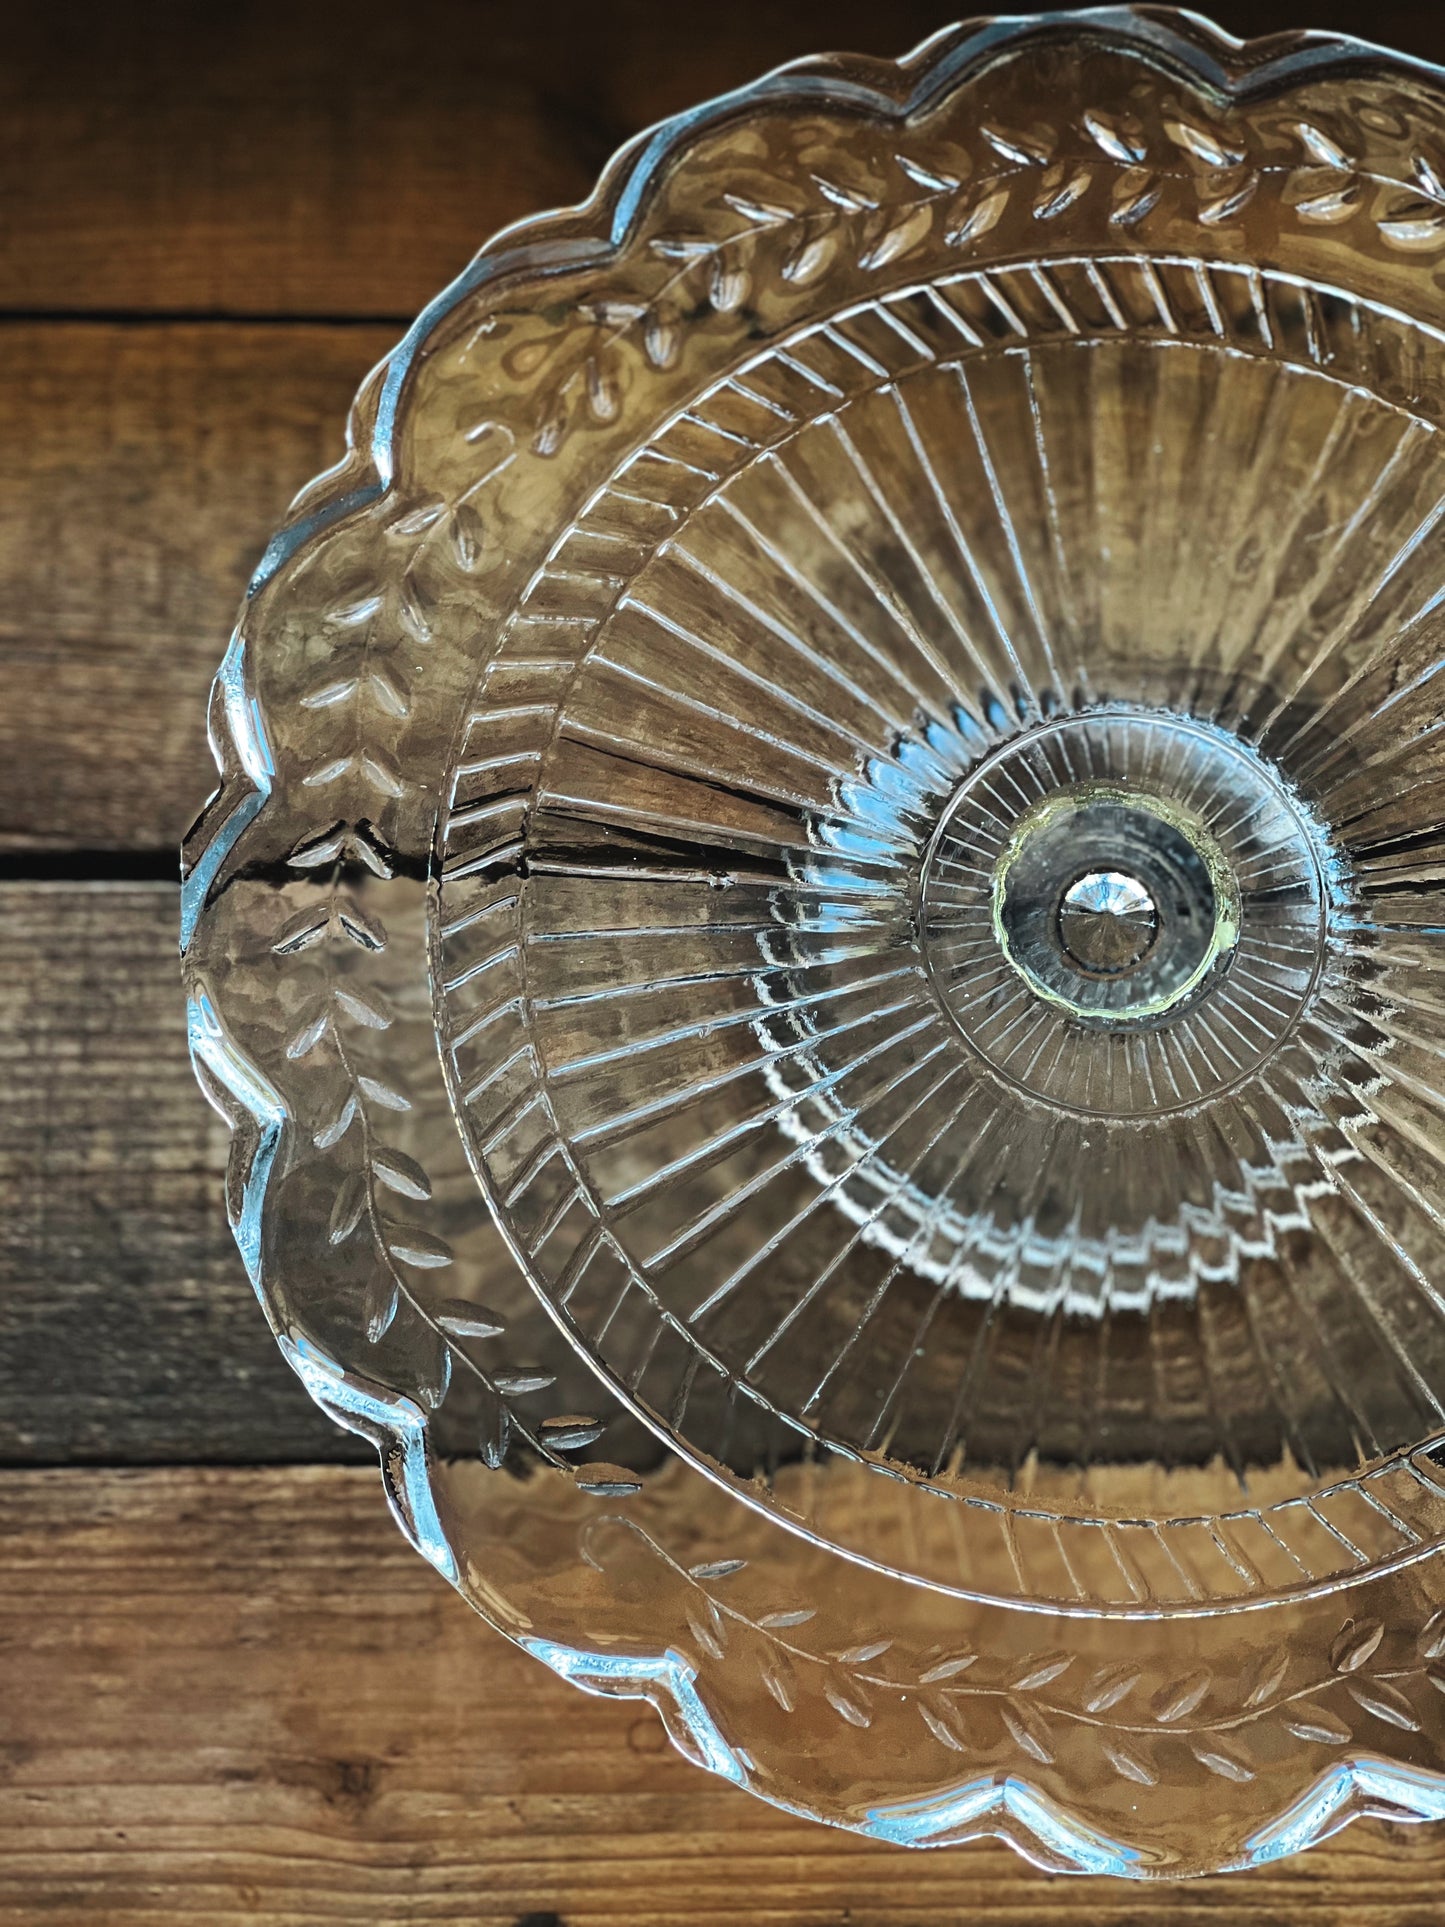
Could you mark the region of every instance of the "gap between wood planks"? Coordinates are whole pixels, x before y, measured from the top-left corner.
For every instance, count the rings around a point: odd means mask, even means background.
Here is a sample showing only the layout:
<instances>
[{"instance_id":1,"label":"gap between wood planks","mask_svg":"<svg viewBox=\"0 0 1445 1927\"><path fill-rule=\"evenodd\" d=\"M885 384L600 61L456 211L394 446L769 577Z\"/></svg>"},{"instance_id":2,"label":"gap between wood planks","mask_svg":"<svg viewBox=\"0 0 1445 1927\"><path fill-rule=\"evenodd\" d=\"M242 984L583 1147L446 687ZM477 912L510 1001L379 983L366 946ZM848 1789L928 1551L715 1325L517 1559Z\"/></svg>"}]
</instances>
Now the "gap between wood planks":
<instances>
[{"instance_id":1,"label":"gap between wood planks","mask_svg":"<svg viewBox=\"0 0 1445 1927\"><path fill-rule=\"evenodd\" d=\"M134 309L34 308L19 306L0 306L0 328L45 324L109 326L127 328L161 328L177 325L203 325L290 328L351 328L394 327L402 335L416 317L399 311L393 314L279 312L251 314L244 311L218 309Z\"/></svg>"},{"instance_id":2,"label":"gap between wood planks","mask_svg":"<svg viewBox=\"0 0 1445 1927\"><path fill-rule=\"evenodd\" d=\"M122 851L83 849L0 851L0 883L83 881L111 883L138 883L179 884L179 851L167 849Z\"/></svg>"}]
</instances>

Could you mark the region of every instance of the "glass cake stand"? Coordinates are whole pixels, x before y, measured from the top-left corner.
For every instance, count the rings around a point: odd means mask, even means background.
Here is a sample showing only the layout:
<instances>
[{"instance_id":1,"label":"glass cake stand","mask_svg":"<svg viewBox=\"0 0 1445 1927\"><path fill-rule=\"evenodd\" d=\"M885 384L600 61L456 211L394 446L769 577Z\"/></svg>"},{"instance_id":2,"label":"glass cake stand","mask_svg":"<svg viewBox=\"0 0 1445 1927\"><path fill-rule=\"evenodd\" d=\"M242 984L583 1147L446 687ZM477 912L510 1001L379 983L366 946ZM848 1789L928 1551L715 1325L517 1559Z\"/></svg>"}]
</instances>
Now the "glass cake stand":
<instances>
[{"instance_id":1,"label":"glass cake stand","mask_svg":"<svg viewBox=\"0 0 1445 1927\"><path fill-rule=\"evenodd\" d=\"M215 684L210 723L222 783L188 840L182 914L190 1035L199 1080L234 1128L227 1202L244 1262L285 1355L326 1411L373 1442L406 1535L493 1625L584 1689L650 1700L688 1757L776 1804L909 1846L1000 1834L1045 1867L1149 1876L1249 1865L1295 1851L1363 1812L1417 1820L1445 1814L1445 453L1445 75L1351 41L1302 34L1242 45L1193 16L1148 7L953 27L900 63L831 56L794 66L641 136L580 208L523 222L489 245L364 384L341 461L304 491L261 562Z\"/></svg>"}]
</instances>

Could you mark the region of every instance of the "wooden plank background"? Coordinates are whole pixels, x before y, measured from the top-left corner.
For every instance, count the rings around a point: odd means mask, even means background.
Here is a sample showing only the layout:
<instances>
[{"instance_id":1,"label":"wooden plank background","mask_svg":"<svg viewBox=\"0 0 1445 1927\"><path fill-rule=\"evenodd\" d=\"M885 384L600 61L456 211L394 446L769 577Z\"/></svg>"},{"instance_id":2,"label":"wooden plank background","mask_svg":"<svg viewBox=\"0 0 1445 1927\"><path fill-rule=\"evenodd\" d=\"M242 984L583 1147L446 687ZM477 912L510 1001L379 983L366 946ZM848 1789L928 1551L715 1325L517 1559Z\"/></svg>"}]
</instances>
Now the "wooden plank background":
<instances>
[{"instance_id":1,"label":"wooden plank background","mask_svg":"<svg viewBox=\"0 0 1445 1927\"><path fill-rule=\"evenodd\" d=\"M830 45L897 53L951 17L931 0L725 0L685 10L660 0L354 0L347 6L276 0L123 0L102 9L10 0L0 53L0 1924L463 1923L476 1927L650 1927L748 1921L787 1927L1278 1926L1440 1927L1445 1834L1372 1826L1272 1871L1160 1890L1041 1877L999 1846L911 1857L787 1820L677 1761L650 1712L579 1696L490 1634L398 1538L356 1443L321 1420L277 1357L231 1247L221 1207L222 1130L195 1093L184 1056L175 955L175 842L210 784L203 697L247 573L293 492L338 453L348 396L412 314L499 225L534 208L583 197L610 150L640 126L790 57ZM1235 0L1217 11L1234 32L1333 26L1445 59L1445 13L1425 0L1293 8Z\"/></svg>"}]
</instances>

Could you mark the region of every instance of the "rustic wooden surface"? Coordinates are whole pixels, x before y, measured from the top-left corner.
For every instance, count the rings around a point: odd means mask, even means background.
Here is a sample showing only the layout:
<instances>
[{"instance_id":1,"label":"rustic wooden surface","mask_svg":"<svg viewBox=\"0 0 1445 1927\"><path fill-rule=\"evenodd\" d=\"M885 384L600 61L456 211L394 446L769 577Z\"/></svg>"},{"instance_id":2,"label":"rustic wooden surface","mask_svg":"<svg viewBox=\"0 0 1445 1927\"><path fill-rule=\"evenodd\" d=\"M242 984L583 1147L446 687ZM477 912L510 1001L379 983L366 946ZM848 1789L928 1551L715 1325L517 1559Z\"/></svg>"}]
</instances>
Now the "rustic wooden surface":
<instances>
[{"instance_id":1,"label":"rustic wooden surface","mask_svg":"<svg viewBox=\"0 0 1445 1927\"><path fill-rule=\"evenodd\" d=\"M225 1126L198 1098L186 1054L176 963L176 889L165 883L114 884L68 881L0 884L0 1347L0 1464L223 1462L364 1459L366 1448L322 1418L280 1360L235 1252L222 1208Z\"/></svg>"},{"instance_id":2,"label":"rustic wooden surface","mask_svg":"<svg viewBox=\"0 0 1445 1927\"><path fill-rule=\"evenodd\" d=\"M390 1526L371 1472L347 1468L10 1474L0 1559L0 1703L8 1709L0 1759L0 1925L102 1920L110 1927L456 1922L471 1927L962 1927L1439 1927L1441 1854L1428 1830L1362 1828L1295 1864L1253 1875L1157 1888L1033 1875L1002 1845L914 1855L819 1829L749 1800L673 1756L650 1709L579 1695L483 1626Z\"/></svg>"},{"instance_id":3,"label":"rustic wooden surface","mask_svg":"<svg viewBox=\"0 0 1445 1927\"><path fill-rule=\"evenodd\" d=\"M0 468L0 850L171 852L214 777L205 737L205 693L251 567L296 488L340 453L349 399L368 368L395 343L398 328L363 326L16 321L0 330L0 447L28 452Z\"/></svg>"},{"instance_id":4,"label":"rustic wooden surface","mask_svg":"<svg viewBox=\"0 0 1445 1927\"><path fill-rule=\"evenodd\" d=\"M354 1442L322 1422L279 1361L230 1245L219 1200L223 1134L193 1091L184 1057L175 958L174 844L209 783L202 696L251 564L294 490L339 452L347 397L414 310L505 220L583 194L611 148L646 122L823 44L896 53L950 16L935 0L730 0L686 10L655 0L411 0L310 6L303 0L131 0L92 10L15 0L0 36L0 989L0 1927L462 1922L478 1927L688 1927L693 1921L837 1927L1065 1924L1083 1927L1440 1927L1445 1835L1368 1827L1270 1872L1161 1890L1043 1878L998 1846L911 1857L785 1819L677 1761L651 1714L565 1689L490 1633L400 1541ZM1445 18L1434 5L1234 0L1215 11L1237 33L1300 24L1352 29L1423 55L1445 58Z\"/></svg>"}]
</instances>

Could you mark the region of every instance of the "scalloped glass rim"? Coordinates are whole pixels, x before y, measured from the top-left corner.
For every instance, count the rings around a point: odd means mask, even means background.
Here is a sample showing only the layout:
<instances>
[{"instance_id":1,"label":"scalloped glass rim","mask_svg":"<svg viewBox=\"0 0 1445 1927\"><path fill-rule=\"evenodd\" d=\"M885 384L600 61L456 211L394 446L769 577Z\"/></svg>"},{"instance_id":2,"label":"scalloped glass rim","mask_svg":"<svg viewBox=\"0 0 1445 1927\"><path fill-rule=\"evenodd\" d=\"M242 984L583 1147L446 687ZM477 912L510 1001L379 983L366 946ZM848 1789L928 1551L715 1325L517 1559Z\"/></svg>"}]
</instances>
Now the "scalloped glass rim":
<instances>
[{"instance_id":1,"label":"scalloped glass rim","mask_svg":"<svg viewBox=\"0 0 1445 1927\"><path fill-rule=\"evenodd\" d=\"M290 516L269 543L247 587L249 597L322 528L385 491L393 478L392 438L398 400L417 349L447 312L484 284L499 286L512 276L576 267L573 246L620 248L654 179L697 132L776 99L798 103L816 91L831 103L899 119L921 111L967 76L978 76L996 58L1013 55L1025 44L1090 32L1127 41L1130 53L1221 97L1243 103L1312 75L1365 71L1376 65L1440 81L1445 69L1350 36L1302 29L1242 41L1194 10L1147 6L1049 10L1032 16L1000 16L976 25L946 25L899 60L826 54L788 63L753 83L685 111L631 138L608 162L591 197L575 209L525 216L493 237L459 276L428 303L383 365L386 371L367 450L376 481L335 495L327 486L348 461L320 475L297 497ZM923 78L904 94L900 83L917 69ZM316 507L305 506L315 493L330 497ZM189 928L200 908L196 903L187 913Z\"/></svg>"},{"instance_id":2,"label":"scalloped glass rim","mask_svg":"<svg viewBox=\"0 0 1445 1927\"><path fill-rule=\"evenodd\" d=\"M1233 41L1199 17L1152 9L1103 9L946 29L901 63L833 58L800 63L639 137L618 156L583 209L525 220L492 243L427 309L363 392L353 424L364 432L340 464L306 489L263 558L247 594L253 600L331 526L385 498L395 479L395 434L405 386L423 346L452 311L478 292L576 271L623 249L657 184L701 136L764 106L814 103L883 120L904 121L1033 43L1089 38L1225 103L1257 101L1313 77L1371 73L1409 74L1440 92L1440 70L1350 40L1288 34L1252 44ZM791 1803L754 1779L746 1749L730 1744L709 1709L696 1664L670 1647L659 1655L612 1653L524 1632L516 1613L455 1553L437 1491L427 1400L383 1388L350 1360L335 1360L294 1328L262 1258L273 1173L283 1150L288 1107L261 1067L234 1046L221 1010L222 991L191 966L190 1042L202 1083L238 1127L230 1211L241 1255L289 1360L324 1410L378 1444L393 1508L412 1542L492 1621L567 1678L591 1690L650 1699L687 1755L783 1806ZM1045 1866L1144 1875L1167 1870L1152 1852L1122 1845L1039 1789L1021 1769L963 1779L943 1794L889 1804L843 1821L879 1838L929 1845L997 1832ZM276 786L277 770L239 630L216 678L212 735L224 782L188 840L181 941L188 952ZM1436 1773L1365 1752L1327 1769L1278 1816L1239 1846L1225 1864L1254 1865L1323 1838L1359 1812L1420 1820L1445 1816L1445 1785Z\"/></svg>"}]
</instances>

